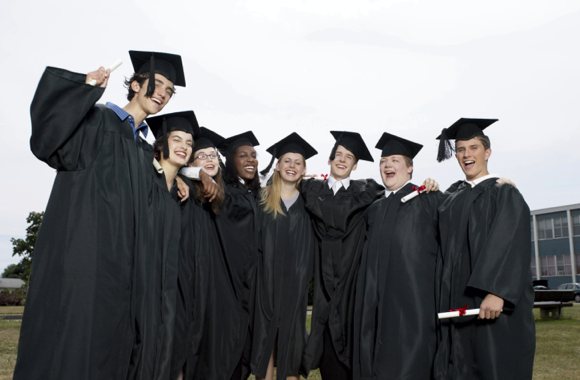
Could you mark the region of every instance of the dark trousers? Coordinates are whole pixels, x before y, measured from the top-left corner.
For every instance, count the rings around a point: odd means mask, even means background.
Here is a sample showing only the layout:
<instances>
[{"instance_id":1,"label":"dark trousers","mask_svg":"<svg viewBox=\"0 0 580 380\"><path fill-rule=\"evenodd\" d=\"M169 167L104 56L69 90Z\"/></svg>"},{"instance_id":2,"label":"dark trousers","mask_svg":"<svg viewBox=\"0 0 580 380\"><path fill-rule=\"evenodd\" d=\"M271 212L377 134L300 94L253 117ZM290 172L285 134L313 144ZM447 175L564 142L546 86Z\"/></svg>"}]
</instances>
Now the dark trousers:
<instances>
[{"instance_id":1,"label":"dark trousers","mask_svg":"<svg viewBox=\"0 0 580 380\"><path fill-rule=\"evenodd\" d=\"M324 342L323 351L319 367L322 379L327 380L348 380L352 379L351 370L341 362L336 353L332 341L329 330L327 327L324 333Z\"/></svg>"}]
</instances>

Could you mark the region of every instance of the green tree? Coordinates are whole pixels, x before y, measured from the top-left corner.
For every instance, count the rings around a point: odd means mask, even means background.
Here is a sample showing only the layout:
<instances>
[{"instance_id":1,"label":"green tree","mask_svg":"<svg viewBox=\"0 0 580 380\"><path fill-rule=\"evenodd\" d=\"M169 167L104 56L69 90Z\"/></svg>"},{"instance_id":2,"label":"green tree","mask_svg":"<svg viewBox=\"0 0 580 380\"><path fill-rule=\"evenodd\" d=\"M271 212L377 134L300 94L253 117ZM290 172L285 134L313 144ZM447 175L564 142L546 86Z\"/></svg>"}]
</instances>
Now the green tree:
<instances>
[{"instance_id":1,"label":"green tree","mask_svg":"<svg viewBox=\"0 0 580 380\"><path fill-rule=\"evenodd\" d=\"M31 211L26 220L28 224L26 231L26 237L22 239L11 238L11 242L13 246L13 256L19 256L23 259L17 264L14 264L20 268L16 268L21 274L21 279L28 283L30 275L32 257L37 237L42 221L45 212L37 212ZM10 268L10 265L5 271Z\"/></svg>"},{"instance_id":2,"label":"green tree","mask_svg":"<svg viewBox=\"0 0 580 380\"><path fill-rule=\"evenodd\" d=\"M1 276L1 277L6 278L15 278L22 279L24 276L25 272L25 268L22 264L21 262L17 264L11 264L6 267L3 272Z\"/></svg>"}]
</instances>

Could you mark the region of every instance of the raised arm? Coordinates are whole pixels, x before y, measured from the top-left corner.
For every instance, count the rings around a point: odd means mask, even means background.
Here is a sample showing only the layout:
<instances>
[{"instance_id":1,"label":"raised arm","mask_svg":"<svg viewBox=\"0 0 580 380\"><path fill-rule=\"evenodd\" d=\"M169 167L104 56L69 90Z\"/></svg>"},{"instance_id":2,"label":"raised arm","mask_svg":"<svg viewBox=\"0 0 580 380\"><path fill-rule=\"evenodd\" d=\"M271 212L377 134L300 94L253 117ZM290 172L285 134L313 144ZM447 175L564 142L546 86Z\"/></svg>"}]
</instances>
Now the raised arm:
<instances>
[{"instance_id":1,"label":"raised arm","mask_svg":"<svg viewBox=\"0 0 580 380\"><path fill-rule=\"evenodd\" d=\"M94 109L94 105L102 95L108 79L108 74L100 69L87 75L75 73L54 67L47 67L38 86L31 105L31 111L32 133L30 141L31 150L35 156L55 169L64 170L76 170L81 153L87 154L80 149L86 144L86 140L96 138L95 131L83 132L81 128L93 126L85 121ZM98 85L93 86L86 83L92 79L96 79Z\"/></svg>"}]
</instances>

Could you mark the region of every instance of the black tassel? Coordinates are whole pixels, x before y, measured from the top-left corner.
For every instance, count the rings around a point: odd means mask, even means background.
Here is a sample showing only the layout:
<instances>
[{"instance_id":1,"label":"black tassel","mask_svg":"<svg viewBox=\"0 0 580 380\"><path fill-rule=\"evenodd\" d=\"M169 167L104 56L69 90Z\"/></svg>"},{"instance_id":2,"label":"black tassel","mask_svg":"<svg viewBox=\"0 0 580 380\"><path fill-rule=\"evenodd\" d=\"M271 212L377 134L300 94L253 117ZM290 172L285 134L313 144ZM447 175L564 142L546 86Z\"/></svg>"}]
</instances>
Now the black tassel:
<instances>
[{"instance_id":1,"label":"black tassel","mask_svg":"<svg viewBox=\"0 0 580 380\"><path fill-rule=\"evenodd\" d=\"M329 158L330 161L333 161L335 158L336 152L339 144L338 140L334 145L331 151Z\"/></svg>"},{"instance_id":2,"label":"black tassel","mask_svg":"<svg viewBox=\"0 0 580 380\"><path fill-rule=\"evenodd\" d=\"M273 165L275 159L276 153L275 149L273 153L272 151L272 155L271 160L266 168L259 172L263 176L267 174L269 172Z\"/></svg>"},{"instance_id":3,"label":"black tassel","mask_svg":"<svg viewBox=\"0 0 580 380\"><path fill-rule=\"evenodd\" d=\"M147 97L151 97L154 93L155 89L155 68L154 55L151 55L150 60L149 80L146 95Z\"/></svg>"},{"instance_id":4,"label":"black tassel","mask_svg":"<svg viewBox=\"0 0 580 380\"><path fill-rule=\"evenodd\" d=\"M166 118L163 118L162 126L162 130L164 138L163 139L163 157L166 159L170 158L169 157L169 149L168 144L169 134L167 131L167 123Z\"/></svg>"},{"instance_id":5,"label":"black tassel","mask_svg":"<svg viewBox=\"0 0 580 380\"><path fill-rule=\"evenodd\" d=\"M437 162L441 162L444 160L451 158L452 155L454 150L452 145L447 135L447 128L444 128L441 132L437 157Z\"/></svg>"}]
</instances>

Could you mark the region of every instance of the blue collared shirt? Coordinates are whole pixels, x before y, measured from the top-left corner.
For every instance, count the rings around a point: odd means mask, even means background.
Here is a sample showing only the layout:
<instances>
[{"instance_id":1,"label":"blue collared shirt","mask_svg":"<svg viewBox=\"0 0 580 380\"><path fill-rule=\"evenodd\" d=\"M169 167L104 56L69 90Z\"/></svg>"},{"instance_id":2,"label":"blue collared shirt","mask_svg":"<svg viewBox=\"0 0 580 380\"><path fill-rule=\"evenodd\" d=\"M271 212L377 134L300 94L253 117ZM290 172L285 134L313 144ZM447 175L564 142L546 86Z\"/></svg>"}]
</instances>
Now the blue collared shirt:
<instances>
[{"instance_id":1,"label":"blue collared shirt","mask_svg":"<svg viewBox=\"0 0 580 380\"><path fill-rule=\"evenodd\" d=\"M135 140L137 140L140 131L146 139L148 132L148 125L143 121L136 129L134 118L127 112L122 108L108 101L105 106L114 111L121 121L124 121L128 119L129 123L132 127Z\"/></svg>"}]
</instances>

